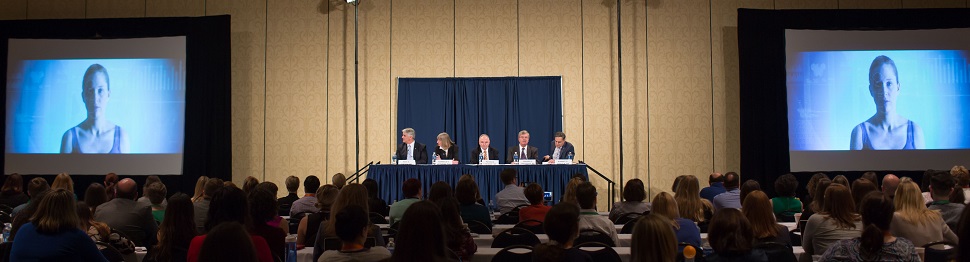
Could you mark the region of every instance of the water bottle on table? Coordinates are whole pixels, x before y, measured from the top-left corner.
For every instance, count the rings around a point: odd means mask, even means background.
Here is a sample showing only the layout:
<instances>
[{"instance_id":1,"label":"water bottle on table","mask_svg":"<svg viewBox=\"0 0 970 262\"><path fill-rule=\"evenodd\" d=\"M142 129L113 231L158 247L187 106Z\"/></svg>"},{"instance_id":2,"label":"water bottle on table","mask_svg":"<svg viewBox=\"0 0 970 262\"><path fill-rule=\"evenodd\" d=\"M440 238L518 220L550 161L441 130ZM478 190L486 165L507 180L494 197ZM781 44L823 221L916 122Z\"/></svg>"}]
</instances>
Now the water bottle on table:
<instances>
[{"instance_id":1,"label":"water bottle on table","mask_svg":"<svg viewBox=\"0 0 970 262\"><path fill-rule=\"evenodd\" d=\"M296 243L297 239L297 235L295 234L291 234L285 237L286 249L286 262L297 262L297 245Z\"/></svg>"},{"instance_id":2,"label":"water bottle on table","mask_svg":"<svg viewBox=\"0 0 970 262\"><path fill-rule=\"evenodd\" d=\"M573 158L574 156L573 152L569 152L567 158L572 163Z\"/></svg>"},{"instance_id":3,"label":"water bottle on table","mask_svg":"<svg viewBox=\"0 0 970 262\"><path fill-rule=\"evenodd\" d=\"M9 242L10 240L10 236L12 228L12 224L10 223L3 223L4 227L2 233L2 242Z\"/></svg>"},{"instance_id":4,"label":"water bottle on table","mask_svg":"<svg viewBox=\"0 0 970 262\"><path fill-rule=\"evenodd\" d=\"M484 158L484 152L480 152L479 156L478 157L478 163L481 164Z\"/></svg>"},{"instance_id":5,"label":"water bottle on table","mask_svg":"<svg viewBox=\"0 0 970 262\"><path fill-rule=\"evenodd\" d=\"M396 154L392 154L391 159L391 164L396 165L397 163L397 156Z\"/></svg>"},{"instance_id":6,"label":"water bottle on table","mask_svg":"<svg viewBox=\"0 0 970 262\"><path fill-rule=\"evenodd\" d=\"M519 159L519 157L518 152L514 152L513 155L513 163L518 163Z\"/></svg>"}]
</instances>

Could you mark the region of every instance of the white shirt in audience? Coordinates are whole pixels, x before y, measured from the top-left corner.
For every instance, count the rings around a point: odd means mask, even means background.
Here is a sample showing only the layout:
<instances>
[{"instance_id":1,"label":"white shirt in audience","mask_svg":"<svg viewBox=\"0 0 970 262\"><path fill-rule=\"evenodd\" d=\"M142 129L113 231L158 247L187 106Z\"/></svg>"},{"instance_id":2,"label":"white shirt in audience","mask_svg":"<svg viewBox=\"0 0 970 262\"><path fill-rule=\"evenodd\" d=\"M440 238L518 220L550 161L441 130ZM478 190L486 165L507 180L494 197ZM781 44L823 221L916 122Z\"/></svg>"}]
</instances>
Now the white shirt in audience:
<instances>
[{"instance_id":1,"label":"white shirt in audience","mask_svg":"<svg viewBox=\"0 0 970 262\"><path fill-rule=\"evenodd\" d=\"M607 217L599 215L599 213L594 209L581 209L579 224L579 230L581 231L585 229L594 229L602 232L608 234L612 239L615 245L619 244L618 237L615 226Z\"/></svg>"},{"instance_id":2,"label":"white shirt in audience","mask_svg":"<svg viewBox=\"0 0 970 262\"><path fill-rule=\"evenodd\" d=\"M529 205L530 203L524 195L524 188L512 184L504 186L506 187L496 194L497 202L499 209L499 211L503 214L510 212L511 210L520 205Z\"/></svg>"}]
</instances>

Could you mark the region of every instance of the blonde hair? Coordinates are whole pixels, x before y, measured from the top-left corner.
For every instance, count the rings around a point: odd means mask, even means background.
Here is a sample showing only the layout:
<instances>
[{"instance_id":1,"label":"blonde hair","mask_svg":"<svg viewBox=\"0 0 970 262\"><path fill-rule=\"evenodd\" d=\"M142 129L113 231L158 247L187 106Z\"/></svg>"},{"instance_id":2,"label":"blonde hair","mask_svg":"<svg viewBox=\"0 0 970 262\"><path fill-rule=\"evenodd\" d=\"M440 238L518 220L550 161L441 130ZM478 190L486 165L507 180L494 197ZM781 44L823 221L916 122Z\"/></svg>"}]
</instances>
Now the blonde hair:
<instances>
[{"instance_id":1,"label":"blonde hair","mask_svg":"<svg viewBox=\"0 0 970 262\"><path fill-rule=\"evenodd\" d=\"M911 180L904 180L897 188L895 193L894 204L896 212L895 215L900 217L905 222L914 224L925 225L933 221L943 219L938 211L928 209L925 205L924 199L918 185Z\"/></svg>"},{"instance_id":2,"label":"blonde hair","mask_svg":"<svg viewBox=\"0 0 970 262\"><path fill-rule=\"evenodd\" d=\"M772 206L770 200L764 192L759 190L756 190L749 193L743 201L741 210L744 215L749 221L751 225L751 229L755 238L775 237L778 233L775 228L777 224L773 212Z\"/></svg>"},{"instance_id":3,"label":"blonde hair","mask_svg":"<svg viewBox=\"0 0 970 262\"><path fill-rule=\"evenodd\" d=\"M55 178L51 185L51 189L64 189L74 194L74 186L73 181L70 176L66 173L59 173Z\"/></svg>"},{"instance_id":4,"label":"blonde hair","mask_svg":"<svg viewBox=\"0 0 970 262\"><path fill-rule=\"evenodd\" d=\"M679 230L680 228L679 224L675 220L679 217L679 213L677 203L674 199L675 198L666 192L661 192L653 198L652 202L651 211L652 214L657 214L665 217L669 219L672 227Z\"/></svg>"},{"instance_id":5,"label":"blonde hair","mask_svg":"<svg viewBox=\"0 0 970 262\"><path fill-rule=\"evenodd\" d=\"M663 216L654 214L649 214L637 220L633 230L631 246L631 261L643 262L648 261L653 261L674 262L677 256L677 240L673 230L668 225L672 223L669 219Z\"/></svg>"},{"instance_id":6,"label":"blonde hair","mask_svg":"<svg viewBox=\"0 0 970 262\"><path fill-rule=\"evenodd\" d=\"M195 187L194 194L192 198L191 197L191 202L196 202L202 200L204 196L204 193L205 185L208 179L208 177L204 176L200 176L197 180Z\"/></svg>"},{"instance_id":7,"label":"blonde hair","mask_svg":"<svg viewBox=\"0 0 970 262\"><path fill-rule=\"evenodd\" d=\"M80 219L76 212L76 205L73 192L67 190L62 188L54 189L42 198L30 220L32 224L36 227L37 231L43 233L55 233L65 229L74 228L79 228L81 224Z\"/></svg>"},{"instance_id":8,"label":"blonde hair","mask_svg":"<svg viewBox=\"0 0 970 262\"><path fill-rule=\"evenodd\" d=\"M437 140L441 141L441 147L445 149L449 149L454 143L446 132L441 133L437 135Z\"/></svg>"},{"instance_id":9,"label":"blonde hair","mask_svg":"<svg viewBox=\"0 0 970 262\"><path fill-rule=\"evenodd\" d=\"M692 175L687 175L681 181L675 192L675 199L679 208L679 215L684 218L689 219L695 222L701 222L705 221L704 210L713 210L713 205L708 200L700 198L699 193L699 183L697 177Z\"/></svg>"}]
</instances>

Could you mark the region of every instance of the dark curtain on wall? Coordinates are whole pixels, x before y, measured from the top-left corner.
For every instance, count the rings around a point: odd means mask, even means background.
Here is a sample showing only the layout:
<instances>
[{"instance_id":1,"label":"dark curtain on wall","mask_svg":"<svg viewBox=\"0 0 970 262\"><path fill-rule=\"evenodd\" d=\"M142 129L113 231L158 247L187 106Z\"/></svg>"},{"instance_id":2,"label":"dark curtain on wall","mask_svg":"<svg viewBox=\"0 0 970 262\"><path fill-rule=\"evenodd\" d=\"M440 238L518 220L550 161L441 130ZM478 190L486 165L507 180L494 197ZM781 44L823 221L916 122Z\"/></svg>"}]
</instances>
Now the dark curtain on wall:
<instances>
[{"instance_id":1,"label":"dark curtain on wall","mask_svg":"<svg viewBox=\"0 0 970 262\"><path fill-rule=\"evenodd\" d=\"M459 157L462 163L469 163L471 151L478 146L478 138L480 134L488 134L493 148L499 150L501 162L505 163L507 148L517 144L517 133L521 130L528 130L530 134L530 145L538 147L540 157L552 154L549 151L554 132L562 131L562 110L561 77L507 77L485 78L400 78L398 94L398 144L402 143L399 130L409 127L416 129L416 141L427 144L429 159L436 147L436 136L442 132L447 132L456 143L460 151Z\"/></svg>"},{"instance_id":2,"label":"dark curtain on wall","mask_svg":"<svg viewBox=\"0 0 970 262\"><path fill-rule=\"evenodd\" d=\"M741 178L760 180L761 188L767 190L769 194L774 195L773 183L776 178L790 171L788 134L785 41L785 29L847 30L903 30L957 28L970 28L970 9L905 9L883 10L770 10L738 9L739 72L740 70L741 150ZM885 170L878 173L880 177L890 172L900 176L904 175L920 179L923 172ZM812 174L796 174L800 182L799 194L804 195L804 186ZM829 178L842 173L851 179L861 176L861 172L843 172L828 172Z\"/></svg>"}]
</instances>

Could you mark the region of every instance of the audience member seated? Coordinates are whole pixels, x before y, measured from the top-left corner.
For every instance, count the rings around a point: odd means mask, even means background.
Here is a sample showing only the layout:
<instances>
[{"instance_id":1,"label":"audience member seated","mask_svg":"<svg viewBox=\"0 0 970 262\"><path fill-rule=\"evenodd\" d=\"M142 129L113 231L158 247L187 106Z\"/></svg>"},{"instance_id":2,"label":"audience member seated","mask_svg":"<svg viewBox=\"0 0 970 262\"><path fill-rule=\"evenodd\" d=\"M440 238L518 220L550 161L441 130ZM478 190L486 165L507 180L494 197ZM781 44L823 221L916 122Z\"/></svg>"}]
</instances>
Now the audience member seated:
<instances>
[{"instance_id":1,"label":"audience member seated","mask_svg":"<svg viewBox=\"0 0 970 262\"><path fill-rule=\"evenodd\" d=\"M643 182L639 179L633 178L635 179L628 180L623 190L623 196L624 201L614 203L613 208L609 214L609 219L615 221L624 214L631 213L643 213L650 210L649 204L642 201L647 198Z\"/></svg>"},{"instance_id":2,"label":"audience member seated","mask_svg":"<svg viewBox=\"0 0 970 262\"><path fill-rule=\"evenodd\" d=\"M255 234L250 225L248 199L241 189L234 187L228 187L224 186L213 193L207 214L208 218L204 227L208 233L214 233L220 242L206 241L208 234L195 236L190 243L187 259L189 262L204 261L211 261L201 256L200 251L205 248L203 243L211 243L219 248L228 247L232 248L223 252L248 252L248 246L236 246L240 240L236 239L229 240L225 238L225 233L220 230L215 230L217 226L225 230L225 223L237 223L241 227L232 227L235 231L246 232L239 235L234 235L235 238L245 239L247 234L255 248L256 254L260 262L274 262L273 255L265 239ZM225 254L228 258L231 254Z\"/></svg>"},{"instance_id":3,"label":"audience member seated","mask_svg":"<svg viewBox=\"0 0 970 262\"><path fill-rule=\"evenodd\" d=\"M150 198L149 200L148 194L149 186L155 183L162 183L159 177L155 175L152 175L147 177L144 185L142 191L143 196L137 199L138 202L147 205L151 205ZM167 206L167 202L164 195L162 198L161 210L164 210L165 206Z\"/></svg>"},{"instance_id":4,"label":"audience member seated","mask_svg":"<svg viewBox=\"0 0 970 262\"><path fill-rule=\"evenodd\" d=\"M157 224L152 216L150 206L141 204L135 201L137 198L137 185L135 181L129 178L125 178L118 182L117 191L117 197L101 205L96 209L95 216L95 220L103 222L112 228L126 233L136 245L143 246L150 246L155 244L157 229ZM132 234L140 229L142 235L140 237Z\"/></svg>"},{"instance_id":5,"label":"audience member seated","mask_svg":"<svg viewBox=\"0 0 970 262\"><path fill-rule=\"evenodd\" d=\"M342 244L340 250L330 250L323 252L319 259L314 261L353 262L367 262L384 260L391 257L391 253L383 246L365 247L365 241L369 234L370 230L370 225L368 222L368 213L364 207L354 205L350 205L335 213L334 218L336 233Z\"/></svg>"},{"instance_id":6,"label":"audience member seated","mask_svg":"<svg viewBox=\"0 0 970 262\"><path fill-rule=\"evenodd\" d=\"M534 248L532 261L539 262L559 262L566 261L571 262L575 261L592 262L592 258L585 252L573 247L574 240L578 237L579 231L579 224L580 210L575 204L569 203L559 203L551 208L547 214L543 225L544 229L548 236L549 242L538 244Z\"/></svg>"},{"instance_id":7,"label":"audience member seated","mask_svg":"<svg viewBox=\"0 0 970 262\"><path fill-rule=\"evenodd\" d=\"M929 170L924 171L921 181L919 185L925 204L928 205L934 201L931 194L929 190L930 181L932 174L937 171Z\"/></svg>"},{"instance_id":8,"label":"audience member seated","mask_svg":"<svg viewBox=\"0 0 970 262\"><path fill-rule=\"evenodd\" d=\"M853 200L855 200L855 204L857 209L861 209L861 203L865 196L872 192L878 192L877 186L872 182L867 179L860 178L852 182L851 190L852 192Z\"/></svg>"},{"instance_id":9,"label":"audience member seated","mask_svg":"<svg viewBox=\"0 0 970 262\"><path fill-rule=\"evenodd\" d=\"M604 233L610 236L614 244L619 244L618 237L614 224L606 217L599 215L595 206L597 198L596 188L589 182L584 182L576 188L577 200L581 209L581 213L579 223L579 230L589 229L593 229Z\"/></svg>"},{"instance_id":10,"label":"audience member seated","mask_svg":"<svg viewBox=\"0 0 970 262\"><path fill-rule=\"evenodd\" d=\"M88 205L91 210L92 215L98 206L108 201L108 197L107 192L103 184L94 182L89 185L85 191L84 202Z\"/></svg>"},{"instance_id":11,"label":"audience member seated","mask_svg":"<svg viewBox=\"0 0 970 262\"><path fill-rule=\"evenodd\" d=\"M955 166L950 170L950 174L956 179L956 188L955 186L957 192L962 192L964 196L964 204L970 204L970 172L963 166Z\"/></svg>"},{"instance_id":12,"label":"audience member seated","mask_svg":"<svg viewBox=\"0 0 970 262\"><path fill-rule=\"evenodd\" d=\"M122 234L112 229L106 224L94 220L92 216L91 209L83 202L77 202L76 209L79 219L79 228L86 231L91 240L97 242L103 242L108 244L112 247L119 251L122 255L126 256L134 254L135 244ZM103 250L108 247L98 244L98 249Z\"/></svg>"},{"instance_id":13,"label":"audience member seated","mask_svg":"<svg viewBox=\"0 0 970 262\"><path fill-rule=\"evenodd\" d=\"M347 207L352 206L357 206L362 208L368 213L366 196L367 194L366 188L358 184L352 184L346 186L340 191L332 205L331 211L325 221L320 222L313 231L309 231L309 225L307 228L307 242L313 242L314 246L314 261L316 261L324 250L323 245L325 238L332 237L337 237L336 219L336 214ZM376 245L381 246L385 245L384 239L381 232L380 227L370 224L369 229L368 238L374 238Z\"/></svg>"},{"instance_id":14,"label":"audience member seated","mask_svg":"<svg viewBox=\"0 0 970 262\"><path fill-rule=\"evenodd\" d=\"M813 256L822 255L831 245L840 240L856 238L861 235L862 225L860 218L856 211L849 188L839 184L832 183L825 190L822 210L809 218L802 236L802 245L805 251L799 261L811 261Z\"/></svg>"},{"instance_id":15,"label":"audience member seated","mask_svg":"<svg viewBox=\"0 0 970 262\"><path fill-rule=\"evenodd\" d=\"M40 200L38 194L51 188L45 179L40 177L35 177L28 182L27 189L27 193L30 198L28 201L23 204L17 206L13 208L11 215L15 217L19 212L27 207L31 203L30 199L36 199Z\"/></svg>"},{"instance_id":16,"label":"audience member seated","mask_svg":"<svg viewBox=\"0 0 970 262\"><path fill-rule=\"evenodd\" d=\"M742 205L742 212L749 221L753 235L754 240L754 244L766 242L776 242L790 246L792 245L789 233L788 227L781 225L777 223L772 211L772 205L766 194L763 191L757 190L748 194Z\"/></svg>"},{"instance_id":17,"label":"audience member seated","mask_svg":"<svg viewBox=\"0 0 970 262\"><path fill-rule=\"evenodd\" d=\"M195 222L197 230L200 234L204 234L206 231L205 226L207 222L211 199L215 192L224 187L224 184L222 180L218 178L209 178L204 186L202 199L193 201L194 209Z\"/></svg>"},{"instance_id":18,"label":"audience member seated","mask_svg":"<svg viewBox=\"0 0 970 262\"><path fill-rule=\"evenodd\" d=\"M798 181L794 175L790 174L786 174L779 177L774 183L774 188L778 196L770 199L773 210L773 214L777 217L793 218L795 213L802 213L803 207L801 200L795 197Z\"/></svg>"},{"instance_id":19,"label":"audience member seated","mask_svg":"<svg viewBox=\"0 0 970 262\"><path fill-rule=\"evenodd\" d=\"M343 188L346 184L347 180L345 175L341 173L336 173L332 178L332 184L339 190L343 189Z\"/></svg>"},{"instance_id":20,"label":"audience member seated","mask_svg":"<svg viewBox=\"0 0 970 262\"><path fill-rule=\"evenodd\" d=\"M337 198L340 191L333 185L324 185L319 188L315 195L317 198L316 204L321 211L309 214L300 219L300 222L297 229L297 244L308 247L314 247L316 242L316 235L321 223L328 219L332 216L332 208Z\"/></svg>"},{"instance_id":21,"label":"audience member seated","mask_svg":"<svg viewBox=\"0 0 970 262\"><path fill-rule=\"evenodd\" d=\"M164 218L166 204L165 197L167 194L167 189L165 185L161 182L155 182L144 188L146 189L144 191L149 201L151 207L151 211L153 218L157 223L161 223Z\"/></svg>"},{"instance_id":22,"label":"audience member seated","mask_svg":"<svg viewBox=\"0 0 970 262\"><path fill-rule=\"evenodd\" d=\"M202 200L204 195L204 190L206 183L207 182L209 178L206 176L200 176L197 180L194 191L194 193L191 199L193 203Z\"/></svg>"},{"instance_id":23,"label":"audience member seated","mask_svg":"<svg viewBox=\"0 0 970 262\"><path fill-rule=\"evenodd\" d=\"M10 241L14 239L20 227L27 223L29 223L38 208L40 201L50 190L47 186L46 182L39 182L44 186L42 191L30 193L32 200L28 202L24 208L15 215L12 219L12 229L10 233ZM43 179L38 177L31 181L33 182L38 179L44 181ZM32 190L33 188L27 189Z\"/></svg>"},{"instance_id":24,"label":"audience member seated","mask_svg":"<svg viewBox=\"0 0 970 262\"><path fill-rule=\"evenodd\" d=\"M278 208L275 195L271 192L257 187L252 189L248 195L250 216L252 223L252 229L250 232L254 235L262 236L269 246L274 258L279 258L281 261L285 256L285 237L288 235L282 229L277 226L271 226L267 223L275 218Z\"/></svg>"},{"instance_id":25,"label":"audience member seated","mask_svg":"<svg viewBox=\"0 0 970 262\"><path fill-rule=\"evenodd\" d=\"M716 212L724 208L732 208L739 209L741 208L740 195L740 176L732 171L724 175L724 184L726 192L716 196L712 202Z\"/></svg>"},{"instance_id":26,"label":"audience member seated","mask_svg":"<svg viewBox=\"0 0 970 262\"><path fill-rule=\"evenodd\" d=\"M688 175L682 180L680 185L676 191L674 196L677 203L680 217L690 220L697 224L702 232L706 232L708 223L713 215L714 211L712 203L705 199L698 193L699 187L698 179L692 175Z\"/></svg>"},{"instance_id":27,"label":"audience member seated","mask_svg":"<svg viewBox=\"0 0 970 262\"><path fill-rule=\"evenodd\" d=\"M956 230L958 227L960 216L963 212L965 205L959 202L955 203L950 201L952 197L962 195L962 192L958 192L954 190L955 179L946 171L937 171L932 174L929 189L936 201L931 202L928 209L938 211L951 230Z\"/></svg>"},{"instance_id":28,"label":"audience member seated","mask_svg":"<svg viewBox=\"0 0 970 262\"><path fill-rule=\"evenodd\" d=\"M753 248L754 238L750 223L740 210L732 208L720 210L713 216L709 229L708 238L710 245L714 251L712 254L706 257L706 261L714 262L725 261L768 261L767 255L761 250Z\"/></svg>"},{"instance_id":29,"label":"audience member seated","mask_svg":"<svg viewBox=\"0 0 970 262\"><path fill-rule=\"evenodd\" d=\"M502 171L500 175L501 180L504 185L504 188L496 194L497 203L499 212L503 214L511 212L515 208L521 205L530 205L524 194L524 189L518 185L517 170L509 168Z\"/></svg>"},{"instance_id":30,"label":"audience member seated","mask_svg":"<svg viewBox=\"0 0 970 262\"><path fill-rule=\"evenodd\" d=\"M189 195L177 193L168 199L169 204L163 220L159 227L158 238L158 242L154 248L149 250L145 257L144 262L181 262L186 261L188 249L193 238L197 235L196 226L194 220L194 209Z\"/></svg>"},{"instance_id":31,"label":"audience member seated","mask_svg":"<svg viewBox=\"0 0 970 262\"><path fill-rule=\"evenodd\" d=\"M677 243L686 243L697 247L701 247L701 240L699 228L691 220L680 217L677 203L672 195L665 192L661 192L652 200L652 209L651 214L657 214L667 218L675 233ZM678 249L678 251L682 251L682 249Z\"/></svg>"},{"instance_id":32,"label":"audience member seated","mask_svg":"<svg viewBox=\"0 0 970 262\"><path fill-rule=\"evenodd\" d=\"M286 196L278 199L279 204L281 209L279 213L281 215L289 215L289 208L292 206L293 202L299 199L297 192L299 188L300 179L295 176L289 176L284 180L284 185L288 193Z\"/></svg>"},{"instance_id":33,"label":"audience member seated","mask_svg":"<svg viewBox=\"0 0 970 262\"><path fill-rule=\"evenodd\" d=\"M441 223L442 219L441 213L437 205L428 201L418 201L406 209L401 219L401 225L395 241L396 247L390 260L391 262L412 261L458 261L458 257L452 257L445 248L445 237Z\"/></svg>"},{"instance_id":34,"label":"audience member seated","mask_svg":"<svg viewBox=\"0 0 970 262\"><path fill-rule=\"evenodd\" d=\"M956 235L947 225L938 211L929 210L925 205L918 185L910 180L904 179L899 185L896 192L894 201L895 211L890 227L892 234L896 236L908 239L916 246L922 246L928 243L939 241L948 241L954 243L959 242Z\"/></svg>"},{"instance_id":35,"label":"audience member seated","mask_svg":"<svg viewBox=\"0 0 970 262\"><path fill-rule=\"evenodd\" d=\"M850 183L847 178L843 175L836 175L832 180L832 182L836 184L840 184L848 188L851 186Z\"/></svg>"},{"instance_id":36,"label":"audience member seated","mask_svg":"<svg viewBox=\"0 0 970 262\"><path fill-rule=\"evenodd\" d=\"M109 173L105 175L104 182L103 182L107 192L109 201L114 198L116 197L117 189L117 184L119 180L119 177L114 173Z\"/></svg>"},{"instance_id":37,"label":"audience member seated","mask_svg":"<svg viewBox=\"0 0 970 262\"><path fill-rule=\"evenodd\" d=\"M24 193L23 186L23 180L20 174L14 173L7 176L0 191L0 205L4 205L8 207L13 208L26 203L30 198Z\"/></svg>"},{"instance_id":38,"label":"audience member seated","mask_svg":"<svg viewBox=\"0 0 970 262\"><path fill-rule=\"evenodd\" d=\"M576 191L577 187L582 183L586 181L581 178L573 177L575 178L571 178L567 184L563 194L560 200L560 203L570 203L579 207L577 200Z\"/></svg>"},{"instance_id":39,"label":"audience member seated","mask_svg":"<svg viewBox=\"0 0 970 262\"><path fill-rule=\"evenodd\" d=\"M739 199L742 204L744 200L747 195L752 192L757 190L761 190L760 183L755 180L751 179L750 179L746 181L740 186L739 193Z\"/></svg>"},{"instance_id":40,"label":"audience member seated","mask_svg":"<svg viewBox=\"0 0 970 262\"><path fill-rule=\"evenodd\" d=\"M816 187L819 181L823 178L828 179L827 175L823 173L815 173L810 179L806 185L805 190L806 188L807 195L802 199L803 213L801 220L807 220L809 216L806 216L806 213L811 214L812 212L810 206L815 197Z\"/></svg>"},{"instance_id":41,"label":"audience member seated","mask_svg":"<svg viewBox=\"0 0 970 262\"><path fill-rule=\"evenodd\" d=\"M260 238L256 237L248 238L245 228L240 222L224 222L215 227L211 228L209 235L193 238L188 257L189 262L203 261L210 262L228 262L232 261L249 262L268 262L272 260L265 248L266 243Z\"/></svg>"},{"instance_id":42,"label":"audience member seated","mask_svg":"<svg viewBox=\"0 0 970 262\"><path fill-rule=\"evenodd\" d=\"M468 180L475 181L473 176L469 174L463 174L459 179L458 183L460 183L465 180ZM480 194L480 192L478 193L476 193L475 198L477 199L476 202L484 206L486 205L486 204Z\"/></svg>"},{"instance_id":43,"label":"audience member seated","mask_svg":"<svg viewBox=\"0 0 970 262\"><path fill-rule=\"evenodd\" d=\"M361 185L365 186L368 192L368 204L370 212L379 214L383 216L389 216L389 207L385 201L379 197L379 187L377 181L373 179L368 178L363 181Z\"/></svg>"},{"instance_id":44,"label":"audience member seated","mask_svg":"<svg viewBox=\"0 0 970 262\"><path fill-rule=\"evenodd\" d=\"M95 244L79 227L81 223L76 211L74 194L66 189L56 189L34 202L39 202L35 213L30 222L23 225L13 242L9 256L10 261L107 261Z\"/></svg>"},{"instance_id":45,"label":"audience member seated","mask_svg":"<svg viewBox=\"0 0 970 262\"><path fill-rule=\"evenodd\" d=\"M700 190L699 195L702 199L703 198L709 202L713 202L714 197L722 193L727 192L723 185L724 177L719 173L712 173L709 177L709 187L706 187Z\"/></svg>"},{"instance_id":46,"label":"audience member seated","mask_svg":"<svg viewBox=\"0 0 970 262\"><path fill-rule=\"evenodd\" d=\"M959 239L970 239L970 208L965 208L963 213L961 216L961 220L959 224L957 234ZM957 258L961 261L968 261L970 257L970 241L963 241L958 244L958 251Z\"/></svg>"},{"instance_id":47,"label":"audience member seated","mask_svg":"<svg viewBox=\"0 0 970 262\"><path fill-rule=\"evenodd\" d=\"M478 193L478 184L473 180L463 180L458 182L455 192L455 196L461 205L460 210L462 220L466 222L475 221L481 222L491 229L492 226L492 218L491 213L488 208L478 203L475 198Z\"/></svg>"},{"instance_id":48,"label":"audience member seated","mask_svg":"<svg viewBox=\"0 0 970 262\"><path fill-rule=\"evenodd\" d=\"M531 205L524 207L519 210L519 222L530 220L544 221L546 214L550 209L550 206L545 205L544 198L544 192L541 186L535 183L531 183L525 188L524 193Z\"/></svg>"},{"instance_id":49,"label":"audience member seated","mask_svg":"<svg viewBox=\"0 0 970 262\"><path fill-rule=\"evenodd\" d=\"M242 188L243 192L247 194L247 195L251 193L256 187L259 183L258 179L252 176L248 176L244 181Z\"/></svg>"},{"instance_id":50,"label":"audience member seated","mask_svg":"<svg viewBox=\"0 0 970 262\"><path fill-rule=\"evenodd\" d=\"M863 179L865 179L871 182L878 188L878 177L876 172L869 171L864 173L863 174L860 178ZM857 208L859 207L858 205Z\"/></svg>"},{"instance_id":51,"label":"audience member seated","mask_svg":"<svg viewBox=\"0 0 970 262\"><path fill-rule=\"evenodd\" d=\"M51 189L64 189L70 191L74 196L75 200L77 200L77 196L74 190L74 184L72 178L66 173L60 173L55 177L54 181L50 184Z\"/></svg>"},{"instance_id":52,"label":"audience member seated","mask_svg":"<svg viewBox=\"0 0 970 262\"><path fill-rule=\"evenodd\" d=\"M320 185L319 179L315 176L312 175L307 177L304 181L304 187L305 195L301 198L293 202L290 210L289 215L291 218L297 216L297 214L306 213L313 213L321 211L316 206L316 200L315 193L319 189Z\"/></svg>"},{"instance_id":53,"label":"audience member seated","mask_svg":"<svg viewBox=\"0 0 970 262\"><path fill-rule=\"evenodd\" d=\"M883 177L881 188L884 194L891 199L895 200L895 195L897 188L900 183L900 178L892 174L888 174Z\"/></svg>"},{"instance_id":54,"label":"audience member seated","mask_svg":"<svg viewBox=\"0 0 970 262\"><path fill-rule=\"evenodd\" d=\"M866 195L861 203L861 214L864 228L861 237L837 241L821 257L820 261L908 261L917 262L921 261L912 242L902 237L895 237L890 231L890 225L893 218L894 207L892 201L879 192L872 192Z\"/></svg>"},{"instance_id":55,"label":"audience member seated","mask_svg":"<svg viewBox=\"0 0 970 262\"><path fill-rule=\"evenodd\" d=\"M674 262L677 258L678 252L678 242L674 233L670 230L670 226L673 222L665 217L655 213L651 213L638 219L635 226L632 234L631 251L631 261L640 262L650 262L654 261L663 262Z\"/></svg>"},{"instance_id":56,"label":"audience member seated","mask_svg":"<svg viewBox=\"0 0 970 262\"><path fill-rule=\"evenodd\" d=\"M436 202L441 199L448 197L453 197L452 187L447 183L443 181L439 181L432 184L432 185L428 195L427 200L431 202Z\"/></svg>"},{"instance_id":57,"label":"audience member seated","mask_svg":"<svg viewBox=\"0 0 970 262\"><path fill-rule=\"evenodd\" d=\"M813 199L807 208L804 210L800 220L804 221L808 221L815 213L821 212L824 206L825 198L825 192L830 185L832 184L830 180L826 178L823 178L818 180L818 181L814 187L815 191ZM798 227L800 232L804 232L804 224L799 221Z\"/></svg>"},{"instance_id":58,"label":"audience member seated","mask_svg":"<svg viewBox=\"0 0 970 262\"><path fill-rule=\"evenodd\" d=\"M279 210L282 210L283 206L282 208L277 200L277 212L271 220L266 222L266 224L272 227L276 227L282 229L286 235L290 235L289 229L289 225L288 221L278 214ZM278 195L279 188L274 182L265 181L258 184L256 188L269 191L274 198Z\"/></svg>"},{"instance_id":59,"label":"audience member seated","mask_svg":"<svg viewBox=\"0 0 970 262\"><path fill-rule=\"evenodd\" d=\"M403 182L402 191L406 198L398 201L391 205L389 209L389 223L393 224L401 219L403 215L410 205L415 203L421 201L422 195L421 183L418 179L411 178Z\"/></svg>"},{"instance_id":60,"label":"audience member seated","mask_svg":"<svg viewBox=\"0 0 970 262\"><path fill-rule=\"evenodd\" d=\"M463 261L470 261L471 257L477 250L477 245L470 234L470 230L463 223L460 216L460 209L458 201L453 197L447 197L434 202L439 206L442 217L442 223L446 246L453 252Z\"/></svg>"}]
</instances>

